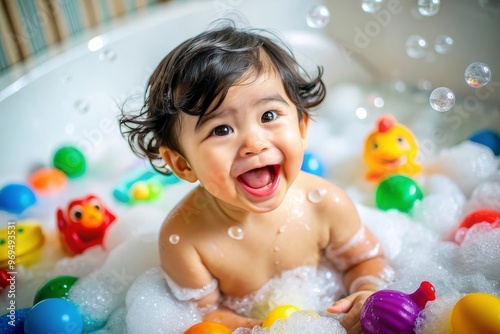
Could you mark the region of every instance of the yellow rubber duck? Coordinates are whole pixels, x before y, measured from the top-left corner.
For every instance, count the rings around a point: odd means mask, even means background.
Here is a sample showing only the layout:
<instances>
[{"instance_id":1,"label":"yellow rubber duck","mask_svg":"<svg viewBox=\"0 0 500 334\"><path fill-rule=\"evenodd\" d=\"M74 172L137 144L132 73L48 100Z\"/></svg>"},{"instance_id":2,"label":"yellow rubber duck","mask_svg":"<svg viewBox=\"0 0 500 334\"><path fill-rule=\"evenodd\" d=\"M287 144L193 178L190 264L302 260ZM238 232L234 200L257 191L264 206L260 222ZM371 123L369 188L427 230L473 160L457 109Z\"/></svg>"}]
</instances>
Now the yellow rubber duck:
<instances>
[{"instance_id":1,"label":"yellow rubber duck","mask_svg":"<svg viewBox=\"0 0 500 334\"><path fill-rule=\"evenodd\" d=\"M35 263L39 260L44 241L44 237L40 225L33 221L25 221L9 225L0 229L0 268L6 268L10 270L13 270L15 266L20 265L28 266Z\"/></svg>"},{"instance_id":2,"label":"yellow rubber duck","mask_svg":"<svg viewBox=\"0 0 500 334\"><path fill-rule=\"evenodd\" d=\"M415 160L418 153L418 144L412 132L406 127L398 123L395 118L391 115L386 114L379 117L376 129L368 135L365 141L363 157L368 169L365 176L368 181L377 181L387 176L395 174L400 174L412 176L422 171L422 166Z\"/></svg>"}]
</instances>

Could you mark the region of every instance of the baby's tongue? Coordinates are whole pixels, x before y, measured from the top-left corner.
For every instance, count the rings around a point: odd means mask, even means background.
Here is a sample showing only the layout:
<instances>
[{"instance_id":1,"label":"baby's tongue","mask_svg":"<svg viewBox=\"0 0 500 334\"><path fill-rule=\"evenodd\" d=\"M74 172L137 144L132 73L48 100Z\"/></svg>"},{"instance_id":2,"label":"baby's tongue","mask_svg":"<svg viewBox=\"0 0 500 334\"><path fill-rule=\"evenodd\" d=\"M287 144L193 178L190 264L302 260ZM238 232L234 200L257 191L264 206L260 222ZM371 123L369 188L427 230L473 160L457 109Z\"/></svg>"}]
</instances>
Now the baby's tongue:
<instances>
[{"instance_id":1,"label":"baby's tongue","mask_svg":"<svg viewBox=\"0 0 500 334\"><path fill-rule=\"evenodd\" d=\"M240 180L248 186L255 189L261 188L271 183L273 179L274 170L270 165L265 167L259 168L251 170L239 176Z\"/></svg>"}]
</instances>

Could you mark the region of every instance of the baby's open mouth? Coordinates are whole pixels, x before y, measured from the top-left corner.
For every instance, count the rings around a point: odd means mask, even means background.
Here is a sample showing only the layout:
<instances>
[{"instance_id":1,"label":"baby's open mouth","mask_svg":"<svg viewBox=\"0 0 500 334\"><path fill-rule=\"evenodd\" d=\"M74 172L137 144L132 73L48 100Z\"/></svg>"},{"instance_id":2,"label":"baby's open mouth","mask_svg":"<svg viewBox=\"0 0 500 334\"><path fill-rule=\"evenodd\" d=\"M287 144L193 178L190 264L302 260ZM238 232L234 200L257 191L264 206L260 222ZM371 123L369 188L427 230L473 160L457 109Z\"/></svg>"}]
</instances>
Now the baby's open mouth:
<instances>
[{"instance_id":1,"label":"baby's open mouth","mask_svg":"<svg viewBox=\"0 0 500 334\"><path fill-rule=\"evenodd\" d=\"M259 189L267 186L272 184L276 176L278 166L274 165L269 165L259 168L253 169L242 174L238 176L238 180L250 188L255 189Z\"/></svg>"}]
</instances>

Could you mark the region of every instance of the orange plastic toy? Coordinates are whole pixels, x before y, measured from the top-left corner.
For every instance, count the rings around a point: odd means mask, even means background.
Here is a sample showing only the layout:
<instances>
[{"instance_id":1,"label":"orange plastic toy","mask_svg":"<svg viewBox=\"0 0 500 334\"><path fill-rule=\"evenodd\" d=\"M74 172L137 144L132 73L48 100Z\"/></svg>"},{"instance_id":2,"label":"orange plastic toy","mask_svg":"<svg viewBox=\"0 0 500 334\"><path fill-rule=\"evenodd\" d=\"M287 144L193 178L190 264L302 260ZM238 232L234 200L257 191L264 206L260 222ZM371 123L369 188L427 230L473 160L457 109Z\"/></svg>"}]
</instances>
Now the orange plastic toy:
<instances>
[{"instance_id":1,"label":"orange plastic toy","mask_svg":"<svg viewBox=\"0 0 500 334\"><path fill-rule=\"evenodd\" d=\"M377 181L387 176L395 174L403 174L408 176L412 176L422 171L420 164L415 160L418 152L418 144L412 132L404 126L398 123L394 117L390 115L383 115L378 119L376 129L368 135L365 141L363 157L368 169L365 178L370 181Z\"/></svg>"},{"instance_id":2,"label":"orange plastic toy","mask_svg":"<svg viewBox=\"0 0 500 334\"><path fill-rule=\"evenodd\" d=\"M64 244L68 250L75 254L79 254L88 248L102 243L107 229L116 217L105 207L100 199L94 195L89 196L71 201L65 210L58 209L57 214L57 222L59 231Z\"/></svg>"},{"instance_id":3,"label":"orange plastic toy","mask_svg":"<svg viewBox=\"0 0 500 334\"><path fill-rule=\"evenodd\" d=\"M192 326L183 333L184 334L232 334L232 331L227 327L221 324L213 322L203 321Z\"/></svg>"}]
</instances>

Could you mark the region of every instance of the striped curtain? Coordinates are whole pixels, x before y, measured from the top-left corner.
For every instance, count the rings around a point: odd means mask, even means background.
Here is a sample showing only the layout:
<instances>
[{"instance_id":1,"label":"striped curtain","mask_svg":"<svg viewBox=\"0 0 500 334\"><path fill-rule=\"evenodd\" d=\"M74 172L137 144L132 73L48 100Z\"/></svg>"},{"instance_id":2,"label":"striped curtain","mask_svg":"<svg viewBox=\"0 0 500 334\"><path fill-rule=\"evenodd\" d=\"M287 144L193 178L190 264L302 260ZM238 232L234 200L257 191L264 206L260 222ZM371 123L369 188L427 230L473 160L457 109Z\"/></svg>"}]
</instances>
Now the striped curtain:
<instances>
[{"instance_id":1,"label":"striped curtain","mask_svg":"<svg viewBox=\"0 0 500 334\"><path fill-rule=\"evenodd\" d=\"M0 0L0 74L11 65L21 61L45 49L52 44L57 43L77 34L90 27L94 27L129 13L143 10L147 7L166 0Z\"/></svg>"}]
</instances>

